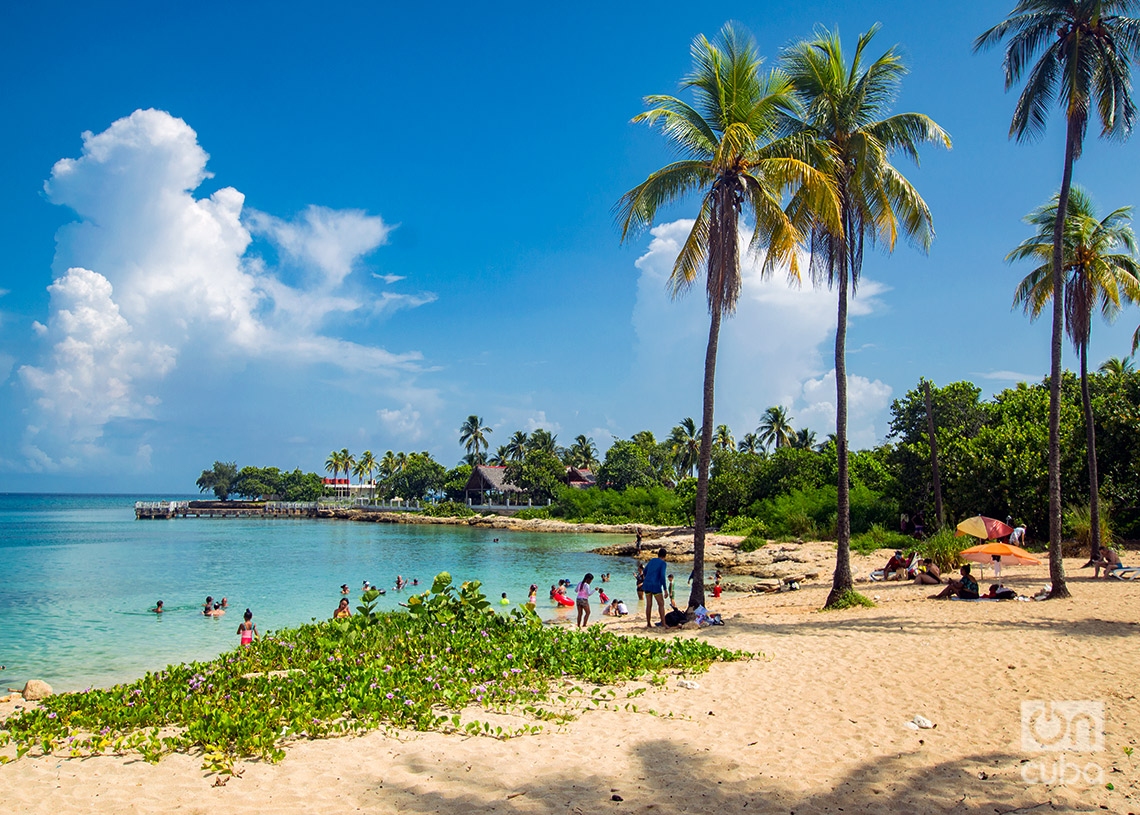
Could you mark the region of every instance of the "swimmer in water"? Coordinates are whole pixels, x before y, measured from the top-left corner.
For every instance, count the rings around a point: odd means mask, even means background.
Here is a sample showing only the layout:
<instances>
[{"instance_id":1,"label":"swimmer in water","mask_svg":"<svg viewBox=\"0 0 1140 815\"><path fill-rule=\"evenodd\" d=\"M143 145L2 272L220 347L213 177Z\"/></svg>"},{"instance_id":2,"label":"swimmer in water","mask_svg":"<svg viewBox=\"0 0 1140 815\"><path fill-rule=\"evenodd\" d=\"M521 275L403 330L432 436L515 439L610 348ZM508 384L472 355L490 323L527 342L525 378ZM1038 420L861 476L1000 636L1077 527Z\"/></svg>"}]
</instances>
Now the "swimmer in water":
<instances>
[{"instance_id":1,"label":"swimmer in water","mask_svg":"<svg viewBox=\"0 0 1140 815\"><path fill-rule=\"evenodd\" d=\"M213 596L207 596L203 605L203 615L209 616L213 607Z\"/></svg>"},{"instance_id":2,"label":"swimmer in water","mask_svg":"<svg viewBox=\"0 0 1140 815\"><path fill-rule=\"evenodd\" d=\"M159 614L163 613L163 600L158 600L155 607L148 610L154 613Z\"/></svg>"},{"instance_id":3,"label":"swimmer in water","mask_svg":"<svg viewBox=\"0 0 1140 815\"><path fill-rule=\"evenodd\" d=\"M215 603L213 608L211 612L209 612L210 616L217 617L224 616L226 611L222 608L220 603Z\"/></svg>"},{"instance_id":4,"label":"swimmer in water","mask_svg":"<svg viewBox=\"0 0 1140 815\"><path fill-rule=\"evenodd\" d=\"M349 594L349 589L347 584L342 584L341 587L341 595L345 595Z\"/></svg>"}]
</instances>

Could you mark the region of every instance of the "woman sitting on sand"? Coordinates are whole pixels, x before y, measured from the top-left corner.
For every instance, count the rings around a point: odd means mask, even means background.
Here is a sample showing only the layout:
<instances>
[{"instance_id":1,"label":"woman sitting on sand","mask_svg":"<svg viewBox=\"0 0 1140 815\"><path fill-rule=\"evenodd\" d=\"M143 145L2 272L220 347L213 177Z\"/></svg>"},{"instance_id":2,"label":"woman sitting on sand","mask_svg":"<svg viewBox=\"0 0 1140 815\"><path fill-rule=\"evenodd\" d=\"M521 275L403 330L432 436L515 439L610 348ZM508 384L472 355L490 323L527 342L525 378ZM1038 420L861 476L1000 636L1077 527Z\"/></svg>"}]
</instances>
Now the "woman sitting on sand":
<instances>
[{"instance_id":1,"label":"woman sitting on sand","mask_svg":"<svg viewBox=\"0 0 1140 815\"><path fill-rule=\"evenodd\" d=\"M933 585L941 584L941 577L939 567L929 558L925 558L922 563L922 567L915 577L914 582L918 584Z\"/></svg>"},{"instance_id":2,"label":"woman sitting on sand","mask_svg":"<svg viewBox=\"0 0 1140 815\"><path fill-rule=\"evenodd\" d=\"M933 595L928 599L944 599L956 596L961 599L974 600L979 599L978 583L971 575L971 566L967 564L960 568L960 578L956 580L951 580L943 591L937 595Z\"/></svg>"}]
</instances>

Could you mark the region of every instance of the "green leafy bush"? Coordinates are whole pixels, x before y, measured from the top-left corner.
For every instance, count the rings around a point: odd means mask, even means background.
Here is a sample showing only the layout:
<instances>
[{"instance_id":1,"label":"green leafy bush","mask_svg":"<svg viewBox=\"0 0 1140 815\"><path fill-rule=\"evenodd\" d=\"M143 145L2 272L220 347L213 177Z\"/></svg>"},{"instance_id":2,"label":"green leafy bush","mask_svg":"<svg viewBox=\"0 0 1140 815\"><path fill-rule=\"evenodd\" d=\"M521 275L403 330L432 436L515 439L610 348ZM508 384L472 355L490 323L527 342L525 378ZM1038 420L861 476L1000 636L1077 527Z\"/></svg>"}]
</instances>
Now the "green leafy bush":
<instances>
[{"instance_id":1,"label":"green leafy bush","mask_svg":"<svg viewBox=\"0 0 1140 815\"><path fill-rule=\"evenodd\" d=\"M466 504L454 501L443 501L438 503L425 505L417 512L419 514L431 517L474 517L477 513Z\"/></svg>"},{"instance_id":2,"label":"green leafy bush","mask_svg":"<svg viewBox=\"0 0 1140 815\"><path fill-rule=\"evenodd\" d=\"M851 549L866 555L871 554L880 549L896 549L911 550L916 547L916 541L909 536L885 529L881 524L874 523L868 531L852 536L850 543Z\"/></svg>"},{"instance_id":3,"label":"green leafy bush","mask_svg":"<svg viewBox=\"0 0 1140 815\"><path fill-rule=\"evenodd\" d=\"M932 559L942 572L946 572L957 568L963 564L961 551L978 543L977 539L968 536L956 537L953 530L945 528L925 540L917 543L916 547L923 557Z\"/></svg>"},{"instance_id":4,"label":"green leafy bush","mask_svg":"<svg viewBox=\"0 0 1140 815\"><path fill-rule=\"evenodd\" d=\"M528 507L516 513L513 517L522 520L549 519L551 514L547 507Z\"/></svg>"},{"instance_id":5,"label":"green leafy bush","mask_svg":"<svg viewBox=\"0 0 1140 815\"><path fill-rule=\"evenodd\" d=\"M634 487L621 491L595 488L583 490L563 487L550 509L550 516L574 522L619 524L638 523L657 525L671 525L683 523L685 515L684 500L669 489L661 486Z\"/></svg>"},{"instance_id":6,"label":"green leafy bush","mask_svg":"<svg viewBox=\"0 0 1140 815\"><path fill-rule=\"evenodd\" d=\"M759 522L744 540L740 543L740 551L745 552L750 552L758 550L768 543L767 530L763 522Z\"/></svg>"},{"instance_id":7,"label":"green leafy bush","mask_svg":"<svg viewBox=\"0 0 1140 815\"><path fill-rule=\"evenodd\" d=\"M1083 552L1091 551L1091 534L1092 530L1091 509L1088 504L1072 504L1065 508L1063 515L1063 521L1062 530L1063 536L1074 540ZM1100 540L1102 545L1109 545L1114 542L1115 536L1110 519L1111 507L1103 501L1100 506L1099 518L1100 526Z\"/></svg>"},{"instance_id":8,"label":"green leafy bush","mask_svg":"<svg viewBox=\"0 0 1140 815\"><path fill-rule=\"evenodd\" d=\"M472 706L521 715L533 721L573 719L566 707L567 677L591 683L611 683L674 669L701 671L714 661L744 659L745 653L718 649L698 639L621 637L599 626L580 631L543 626L531 611L515 608L509 617L494 613L476 581L453 587L450 574L440 573L430 591L408 598L410 613L375 613L376 592L367 593L354 617L283 630L210 661L171 666L129 684L49 697L36 709L21 711L4 722L0 745L14 741L18 758L31 750L76 756L138 750L147 761L158 761L165 753L203 751L204 769L231 773L235 759L250 755L280 761L287 740L359 733L388 726L418 730L452 730L504 738L542 729L529 723L511 731L461 719L461 712ZM614 698L597 688L587 699Z\"/></svg>"},{"instance_id":9,"label":"green leafy bush","mask_svg":"<svg viewBox=\"0 0 1140 815\"><path fill-rule=\"evenodd\" d=\"M756 513L775 535L790 535L805 539L835 536L837 505L837 488L832 484L806 489L798 489L761 502ZM897 504L866 486L856 484L850 488L850 513L852 534L868 531L873 524L887 525L897 518Z\"/></svg>"},{"instance_id":10,"label":"green leafy bush","mask_svg":"<svg viewBox=\"0 0 1140 815\"><path fill-rule=\"evenodd\" d=\"M736 535L740 534L747 535L751 533L754 527L762 523L759 519L743 515L733 517L729 519L720 526L718 530L719 534Z\"/></svg>"}]
</instances>

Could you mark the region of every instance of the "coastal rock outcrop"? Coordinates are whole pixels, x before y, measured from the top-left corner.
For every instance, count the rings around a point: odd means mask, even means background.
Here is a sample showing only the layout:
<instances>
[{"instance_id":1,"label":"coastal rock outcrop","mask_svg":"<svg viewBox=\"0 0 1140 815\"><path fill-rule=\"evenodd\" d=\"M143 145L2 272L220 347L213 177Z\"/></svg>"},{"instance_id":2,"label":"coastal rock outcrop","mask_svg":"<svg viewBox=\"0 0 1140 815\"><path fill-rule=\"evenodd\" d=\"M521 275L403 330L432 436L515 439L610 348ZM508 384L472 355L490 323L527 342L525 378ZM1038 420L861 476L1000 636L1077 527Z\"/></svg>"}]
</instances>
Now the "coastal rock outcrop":
<instances>
[{"instance_id":1,"label":"coastal rock outcrop","mask_svg":"<svg viewBox=\"0 0 1140 815\"><path fill-rule=\"evenodd\" d=\"M27 701L37 701L45 698L53 694L53 690L49 684L41 680L28 680L25 685L22 694L23 698Z\"/></svg>"}]
</instances>

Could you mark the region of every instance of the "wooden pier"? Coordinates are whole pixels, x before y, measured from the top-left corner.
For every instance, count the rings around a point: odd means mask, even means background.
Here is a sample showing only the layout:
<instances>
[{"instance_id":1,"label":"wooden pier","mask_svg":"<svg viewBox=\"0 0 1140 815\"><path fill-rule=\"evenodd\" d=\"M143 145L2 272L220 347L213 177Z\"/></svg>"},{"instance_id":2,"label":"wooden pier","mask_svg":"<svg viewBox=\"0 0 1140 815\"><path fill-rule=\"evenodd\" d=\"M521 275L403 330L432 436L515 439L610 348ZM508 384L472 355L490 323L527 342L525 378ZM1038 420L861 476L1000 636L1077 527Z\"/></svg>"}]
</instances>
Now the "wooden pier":
<instances>
[{"instance_id":1,"label":"wooden pier","mask_svg":"<svg viewBox=\"0 0 1140 815\"><path fill-rule=\"evenodd\" d=\"M135 503L136 519L211 518L287 518L316 517L319 506L317 502L271 502L257 503L202 501L153 501Z\"/></svg>"}]
</instances>

